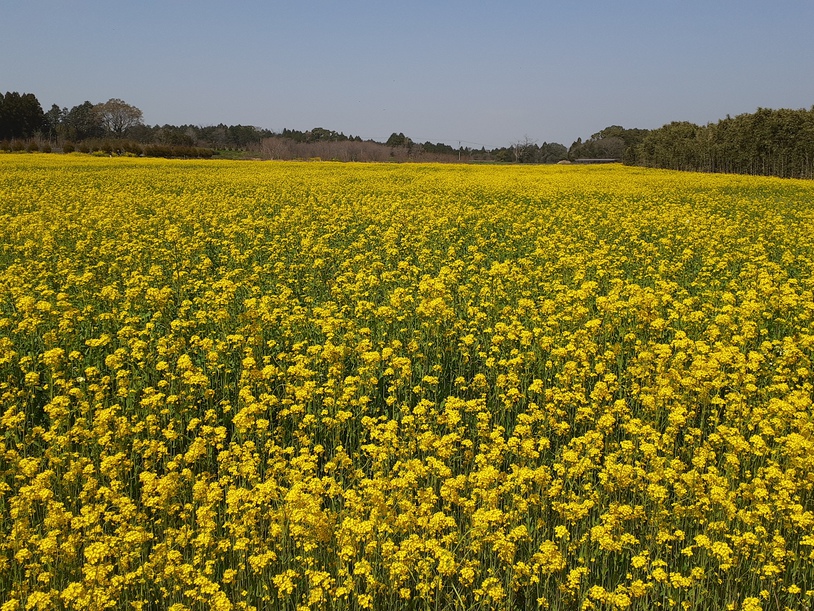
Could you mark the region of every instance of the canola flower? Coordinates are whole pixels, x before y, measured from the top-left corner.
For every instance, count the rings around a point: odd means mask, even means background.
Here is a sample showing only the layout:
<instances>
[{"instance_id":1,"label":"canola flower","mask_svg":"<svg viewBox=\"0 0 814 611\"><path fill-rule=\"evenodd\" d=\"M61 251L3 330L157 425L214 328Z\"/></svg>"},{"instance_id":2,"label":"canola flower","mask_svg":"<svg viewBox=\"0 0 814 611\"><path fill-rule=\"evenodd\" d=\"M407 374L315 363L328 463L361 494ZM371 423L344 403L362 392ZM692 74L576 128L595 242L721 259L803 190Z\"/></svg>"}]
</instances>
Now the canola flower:
<instances>
[{"instance_id":1,"label":"canola flower","mask_svg":"<svg viewBox=\"0 0 814 611\"><path fill-rule=\"evenodd\" d=\"M811 609L814 599L814 422L812 418L812 350L814 342L814 184L798 181L605 167L518 167L201 162L6 154L0 167L0 609L342 610L375 609L726 609L746 611Z\"/></svg>"}]
</instances>

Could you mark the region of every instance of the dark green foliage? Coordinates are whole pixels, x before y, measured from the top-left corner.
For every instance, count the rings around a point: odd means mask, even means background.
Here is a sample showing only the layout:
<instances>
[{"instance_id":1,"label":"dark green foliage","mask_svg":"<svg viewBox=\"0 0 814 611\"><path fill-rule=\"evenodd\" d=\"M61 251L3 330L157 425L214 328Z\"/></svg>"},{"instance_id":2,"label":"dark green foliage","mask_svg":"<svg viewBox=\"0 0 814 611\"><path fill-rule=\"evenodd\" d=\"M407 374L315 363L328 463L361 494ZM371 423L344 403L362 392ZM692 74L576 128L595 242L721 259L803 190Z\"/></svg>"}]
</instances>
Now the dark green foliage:
<instances>
[{"instance_id":1,"label":"dark green foliage","mask_svg":"<svg viewBox=\"0 0 814 611\"><path fill-rule=\"evenodd\" d=\"M43 135L50 139L54 139L58 137L60 128L68 111L65 109L61 109L58 105L53 104L50 110L44 113L45 122L43 128Z\"/></svg>"},{"instance_id":2,"label":"dark green foliage","mask_svg":"<svg viewBox=\"0 0 814 611\"><path fill-rule=\"evenodd\" d=\"M175 146L195 146L196 139L191 131L182 127L167 125L163 125L154 135L154 142L166 145Z\"/></svg>"},{"instance_id":3,"label":"dark green foliage","mask_svg":"<svg viewBox=\"0 0 814 611\"><path fill-rule=\"evenodd\" d=\"M86 101L81 104L73 107L66 114L64 118L64 127L65 137L77 141L93 138L100 138L104 137L105 131L101 118L91 102Z\"/></svg>"},{"instance_id":4,"label":"dark green foliage","mask_svg":"<svg viewBox=\"0 0 814 611\"><path fill-rule=\"evenodd\" d=\"M156 144L154 145L147 145L143 147L143 155L150 157L177 158L210 158L215 154L212 149L189 146L184 146Z\"/></svg>"},{"instance_id":5,"label":"dark green foliage","mask_svg":"<svg viewBox=\"0 0 814 611\"><path fill-rule=\"evenodd\" d=\"M407 137L402 133L392 133L388 139L385 144L392 147L397 146L412 146L413 143L411 139Z\"/></svg>"},{"instance_id":6,"label":"dark green foliage","mask_svg":"<svg viewBox=\"0 0 814 611\"><path fill-rule=\"evenodd\" d=\"M541 146L527 139L523 141L516 143L512 146L495 149L491 152L492 156L495 161L510 163L540 163L545 164L556 163L567 158L568 150L564 145L557 143L550 143L544 142Z\"/></svg>"},{"instance_id":7,"label":"dark green foliage","mask_svg":"<svg viewBox=\"0 0 814 611\"><path fill-rule=\"evenodd\" d=\"M453 155L458 152L451 146L446 144L440 143L434 144L428 141L420 145L422 149L425 153L440 154L444 154Z\"/></svg>"},{"instance_id":8,"label":"dark green foliage","mask_svg":"<svg viewBox=\"0 0 814 611\"><path fill-rule=\"evenodd\" d=\"M569 151L568 157L573 160L584 159L614 159L632 164L635 160L635 149L650 131L642 129L628 129L615 125L606 128L594 134L584 142L580 139L573 143Z\"/></svg>"},{"instance_id":9,"label":"dark green foliage","mask_svg":"<svg viewBox=\"0 0 814 611\"><path fill-rule=\"evenodd\" d=\"M296 142L303 142L307 143L314 142L339 142L351 140L362 141L360 137L346 136L342 133L320 127L317 127L310 130L304 131L285 129L281 132L280 136L284 138L290 139ZM272 134L264 137L269 137L274 134Z\"/></svg>"},{"instance_id":10,"label":"dark green foliage","mask_svg":"<svg viewBox=\"0 0 814 611\"><path fill-rule=\"evenodd\" d=\"M39 102L35 96L29 93L8 92L4 95L0 93L0 138L4 139L25 138L30 138L42 129L45 124L45 116Z\"/></svg>"},{"instance_id":11,"label":"dark green foliage","mask_svg":"<svg viewBox=\"0 0 814 611\"><path fill-rule=\"evenodd\" d=\"M766 175L790 178L814 178L814 110L768 109L760 108L754 113L728 117L714 124L700 126L686 122L673 122L649 133L635 149L635 164L669 169Z\"/></svg>"}]
</instances>

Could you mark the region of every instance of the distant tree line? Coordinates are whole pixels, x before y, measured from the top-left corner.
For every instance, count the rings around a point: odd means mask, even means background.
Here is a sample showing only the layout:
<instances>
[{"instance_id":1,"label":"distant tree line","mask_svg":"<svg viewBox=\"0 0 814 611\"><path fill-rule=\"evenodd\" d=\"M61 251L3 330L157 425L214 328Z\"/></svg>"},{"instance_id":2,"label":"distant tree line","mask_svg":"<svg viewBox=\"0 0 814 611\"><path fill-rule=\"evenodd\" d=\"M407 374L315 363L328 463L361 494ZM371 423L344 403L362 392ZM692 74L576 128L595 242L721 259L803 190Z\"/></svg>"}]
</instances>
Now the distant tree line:
<instances>
[{"instance_id":1,"label":"distant tree line","mask_svg":"<svg viewBox=\"0 0 814 611\"><path fill-rule=\"evenodd\" d=\"M492 158L497 162L516 163L547 164L554 163L567 159L569 150L562 144L544 142L541 146L527 137L521 141L517 141L508 147L494 148L490 153Z\"/></svg>"},{"instance_id":2,"label":"distant tree line","mask_svg":"<svg viewBox=\"0 0 814 611\"><path fill-rule=\"evenodd\" d=\"M304 131L285 129L280 133L264 138L261 142L260 153L262 157L272 159L321 159L343 161L435 161L444 162L486 160L491 159L490 153L483 148L479 150L463 147L457 149L447 144L430 142L418 143L401 133L392 133L384 143L338 132L319 127Z\"/></svg>"},{"instance_id":3,"label":"distant tree line","mask_svg":"<svg viewBox=\"0 0 814 611\"><path fill-rule=\"evenodd\" d=\"M269 134L264 137L271 137L275 136L288 139L298 143L327 142L344 142L353 141L362 142L361 137L351 135L347 136L344 133L317 127L310 130L304 131L285 129L279 134Z\"/></svg>"},{"instance_id":4,"label":"distant tree line","mask_svg":"<svg viewBox=\"0 0 814 611\"><path fill-rule=\"evenodd\" d=\"M141 110L118 98L95 104L87 101L70 108L53 105L45 112L33 93L0 92L0 151L76 151L109 154L179 157L208 157L231 150L272 159L332 159L346 161L483 161L533 164L612 159L632 165L683 170L814 178L814 106L811 110L763 109L701 126L688 122L673 122L654 130L628 129L613 124L585 140L579 139L568 148L558 142L538 144L527 137L510 145L489 150L427 142L417 143L402 132L394 133L383 143L319 127L304 131L284 129L279 133L253 126L220 124L213 126L144 124Z\"/></svg>"},{"instance_id":5,"label":"distant tree line","mask_svg":"<svg viewBox=\"0 0 814 611\"><path fill-rule=\"evenodd\" d=\"M400 134L394 134L384 143L356 138L311 140L295 139L282 135L277 135L261 140L260 156L267 159L317 159L341 161L395 161L399 162L410 161L447 162L489 160L489 154L485 149L475 150L468 148L455 149L449 145L429 143L418 144Z\"/></svg>"},{"instance_id":6,"label":"distant tree line","mask_svg":"<svg viewBox=\"0 0 814 611\"><path fill-rule=\"evenodd\" d=\"M612 159L634 165L636 161L636 148L650 131L643 129L626 129L617 125L612 125L594 134L588 139L583 142L580 138L572 144L568 151L568 159L574 161L582 159Z\"/></svg>"},{"instance_id":7,"label":"distant tree line","mask_svg":"<svg viewBox=\"0 0 814 611\"><path fill-rule=\"evenodd\" d=\"M210 157L218 151L245 151L264 158L285 159L332 159L346 161L494 161L514 163L555 163L567 157L568 151L563 145L552 143L537 144L528 140L507 147L488 150L430 142L418 143L402 133L394 133L383 143L319 127L308 130L283 129L280 133L252 126L219 124L215 126L175 125L146 125L141 110L120 99L95 104L87 101L70 108L53 105L45 113L35 95L12 92L0 96L0 150L52 151L52 147L67 152L79 151L88 153L159 156Z\"/></svg>"},{"instance_id":8,"label":"distant tree line","mask_svg":"<svg viewBox=\"0 0 814 611\"><path fill-rule=\"evenodd\" d=\"M211 157L218 150L242 150L258 146L262 138L274 135L271 131L243 125L220 125L203 127L191 125L144 125L142 111L120 99L111 99L106 102L93 104L89 100L70 108L53 105L45 112L36 97L29 93L8 92L0 95L0 151L51 151L54 147L68 153L73 151L170 157Z\"/></svg>"},{"instance_id":9,"label":"distant tree line","mask_svg":"<svg viewBox=\"0 0 814 611\"><path fill-rule=\"evenodd\" d=\"M593 135L586 142L579 139L569 148L568 159L575 160L590 158L615 158L627 164L647 167L704 172L719 172L797 178L814 178L814 107L808 110L758 108L755 113L746 113L701 126L686 121L672 122L654 130L626 129L619 126L611 126Z\"/></svg>"},{"instance_id":10,"label":"distant tree line","mask_svg":"<svg viewBox=\"0 0 814 611\"><path fill-rule=\"evenodd\" d=\"M730 117L702 126L687 122L673 122L648 133L635 150L635 163L642 166L706 172L719 172L777 176L787 178L814 178L814 106L811 110L771 109L759 108L756 112Z\"/></svg>"}]
</instances>

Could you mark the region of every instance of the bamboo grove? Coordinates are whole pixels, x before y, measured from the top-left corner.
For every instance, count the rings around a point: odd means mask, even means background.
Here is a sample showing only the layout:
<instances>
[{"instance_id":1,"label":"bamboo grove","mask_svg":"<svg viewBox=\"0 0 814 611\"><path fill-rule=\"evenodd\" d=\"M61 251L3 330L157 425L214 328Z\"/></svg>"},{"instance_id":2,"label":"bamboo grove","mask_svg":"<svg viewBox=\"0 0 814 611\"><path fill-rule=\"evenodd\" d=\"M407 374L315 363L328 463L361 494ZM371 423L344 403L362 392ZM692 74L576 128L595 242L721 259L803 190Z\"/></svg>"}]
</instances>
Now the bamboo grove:
<instances>
[{"instance_id":1,"label":"bamboo grove","mask_svg":"<svg viewBox=\"0 0 814 611\"><path fill-rule=\"evenodd\" d=\"M814 178L814 107L808 110L774 109L759 108L755 113L740 114L702 127L689 122L673 122L647 133L641 141L628 149L625 155L626 161L637 165L691 171L733 173L790 178Z\"/></svg>"},{"instance_id":2,"label":"bamboo grove","mask_svg":"<svg viewBox=\"0 0 814 611\"><path fill-rule=\"evenodd\" d=\"M224 610L728 609L742 611L811 609L814 599L814 446L812 354L814 347L814 184L800 181L674 172L617 166L482 166L186 161L37 155L0 155L0 597L2 609Z\"/></svg>"}]
</instances>

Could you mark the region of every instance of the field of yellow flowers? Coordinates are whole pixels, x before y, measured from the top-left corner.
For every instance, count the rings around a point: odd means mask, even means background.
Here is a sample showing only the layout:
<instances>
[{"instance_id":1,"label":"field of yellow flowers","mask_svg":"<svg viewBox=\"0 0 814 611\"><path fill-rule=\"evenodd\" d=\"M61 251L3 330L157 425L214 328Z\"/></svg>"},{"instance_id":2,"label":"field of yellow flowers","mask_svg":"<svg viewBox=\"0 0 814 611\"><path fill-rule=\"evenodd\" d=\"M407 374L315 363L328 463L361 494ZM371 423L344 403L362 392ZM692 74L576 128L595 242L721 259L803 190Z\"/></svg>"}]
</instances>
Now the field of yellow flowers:
<instances>
[{"instance_id":1,"label":"field of yellow flowers","mask_svg":"<svg viewBox=\"0 0 814 611\"><path fill-rule=\"evenodd\" d=\"M814 183L611 167L529 167L185 161L8 154L0 157L0 604L1 610L333 610L620 609L800 610L814 607L814 373Z\"/></svg>"}]
</instances>

